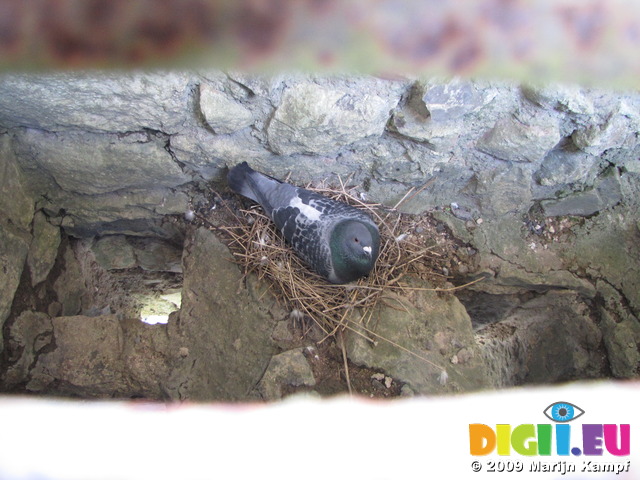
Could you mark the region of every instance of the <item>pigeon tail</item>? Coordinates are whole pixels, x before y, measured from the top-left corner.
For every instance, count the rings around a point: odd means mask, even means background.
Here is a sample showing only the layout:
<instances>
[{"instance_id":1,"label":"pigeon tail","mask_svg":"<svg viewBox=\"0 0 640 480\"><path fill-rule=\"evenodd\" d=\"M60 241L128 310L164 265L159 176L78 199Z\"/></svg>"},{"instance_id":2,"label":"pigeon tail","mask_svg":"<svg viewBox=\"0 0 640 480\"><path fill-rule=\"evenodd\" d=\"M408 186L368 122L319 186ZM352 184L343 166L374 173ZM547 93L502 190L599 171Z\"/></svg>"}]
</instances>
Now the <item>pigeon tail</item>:
<instances>
[{"instance_id":1,"label":"pigeon tail","mask_svg":"<svg viewBox=\"0 0 640 480\"><path fill-rule=\"evenodd\" d=\"M273 178L255 171L246 162L242 162L229 170L227 179L229 187L235 192L244 196L260 204L269 216L273 208L264 193L268 192L282 183Z\"/></svg>"}]
</instances>

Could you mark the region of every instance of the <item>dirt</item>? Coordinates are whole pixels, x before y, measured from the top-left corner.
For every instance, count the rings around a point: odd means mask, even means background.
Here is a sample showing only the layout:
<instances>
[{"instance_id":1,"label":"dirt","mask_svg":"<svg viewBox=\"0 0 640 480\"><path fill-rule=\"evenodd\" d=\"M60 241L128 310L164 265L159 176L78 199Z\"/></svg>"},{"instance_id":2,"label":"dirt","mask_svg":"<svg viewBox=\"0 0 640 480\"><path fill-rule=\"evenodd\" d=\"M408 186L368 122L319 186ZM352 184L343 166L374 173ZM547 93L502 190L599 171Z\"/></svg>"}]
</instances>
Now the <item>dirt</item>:
<instances>
[{"instance_id":1,"label":"dirt","mask_svg":"<svg viewBox=\"0 0 640 480\"><path fill-rule=\"evenodd\" d=\"M545 217L539 212L532 212L524 218L523 223L528 237L544 246L554 243L568 243L572 241L575 236L573 229L576 225L584 224L585 219L581 217Z\"/></svg>"}]
</instances>

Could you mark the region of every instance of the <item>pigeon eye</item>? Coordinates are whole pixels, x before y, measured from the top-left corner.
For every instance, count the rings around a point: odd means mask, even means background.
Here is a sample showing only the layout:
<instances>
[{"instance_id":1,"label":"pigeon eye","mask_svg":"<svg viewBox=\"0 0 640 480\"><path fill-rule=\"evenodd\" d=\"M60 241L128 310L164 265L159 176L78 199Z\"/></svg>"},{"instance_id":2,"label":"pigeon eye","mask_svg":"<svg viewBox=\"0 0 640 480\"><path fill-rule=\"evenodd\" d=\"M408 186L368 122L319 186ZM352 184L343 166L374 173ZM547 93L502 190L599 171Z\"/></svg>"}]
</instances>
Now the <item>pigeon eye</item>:
<instances>
[{"instance_id":1,"label":"pigeon eye","mask_svg":"<svg viewBox=\"0 0 640 480\"><path fill-rule=\"evenodd\" d=\"M359 240L356 236L354 239L355 243L359 243Z\"/></svg>"}]
</instances>

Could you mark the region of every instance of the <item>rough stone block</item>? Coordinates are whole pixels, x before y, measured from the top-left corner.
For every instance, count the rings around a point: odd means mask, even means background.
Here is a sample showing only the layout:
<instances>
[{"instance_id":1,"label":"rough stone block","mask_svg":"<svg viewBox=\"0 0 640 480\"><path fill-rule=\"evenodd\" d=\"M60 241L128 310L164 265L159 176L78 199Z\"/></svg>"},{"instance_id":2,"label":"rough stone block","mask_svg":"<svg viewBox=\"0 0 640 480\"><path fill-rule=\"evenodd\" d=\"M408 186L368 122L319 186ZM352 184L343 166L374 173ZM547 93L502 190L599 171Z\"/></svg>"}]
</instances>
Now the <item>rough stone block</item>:
<instances>
[{"instance_id":1,"label":"rough stone block","mask_svg":"<svg viewBox=\"0 0 640 480\"><path fill-rule=\"evenodd\" d=\"M550 187L562 185L582 183L587 185L592 184L598 172L599 158L578 150L572 144L563 147L555 148L546 155L541 164L540 169L536 172L535 176L540 185L544 187Z\"/></svg>"},{"instance_id":2,"label":"rough stone block","mask_svg":"<svg viewBox=\"0 0 640 480\"><path fill-rule=\"evenodd\" d=\"M76 316L70 317L59 317L51 319L53 330L54 348L39 354L35 365L30 371L30 376L26 388L35 392L49 389L55 381L58 385L54 390L60 393L88 396L110 397L127 391L129 387L122 360L123 332L116 316L108 315L95 317Z\"/></svg>"},{"instance_id":3,"label":"rough stone block","mask_svg":"<svg viewBox=\"0 0 640 480\"><path fill-rule=\"evenodd\" d=\"M286 89L267 131L270 145L278 153L283 155L300 154L315 154L322 155L336 152L345 146L365 138L379 136L383 133L392 110L399 100L399 92L394 94L393 90L381 84L377 85L371 80L371 90L350 88L349 85L302 82L293 85ZM382 90L378 93L374 90L376 86Z\"/></svg>"},{"instance_id":4,"label":"rough stone block","mask_svg":"<svg viewBox=\"0 0 640 480\"><path fill-rule=\"evenodd\" d=\"M140 132L124 136L106 134L78 133L56 134L33 129L20 131L15 138L19 162L27 170L51 176L59 187L66 191L87 195L99 194L135 188L143 188L174 187L190 181L191 177L183 173L180 167L166 150L166 138L145 132Z\"/></svg>"},{"instance_id":5,"label":"rough stone block","mask_svg":"<svg viewBox=\"0 0 640 480\"><path fill-rule=\"evenodd\" d=\"M477 143L477 148L481 151L503 160L519 162L539 162L561 139L558 123L550 118L547 123L526 124L513 117L508 117L498 121L493 128L484 135Z\"/></svg>"},{"instance_id":6,"label":"rough stone block","mask_svg":"<svg viewBox=\"0 0 640 480\"><path fill-rule=\"evenodd\" d=\"M33 218L34 210L34 201L27 188L30 179L24 175L19 166L16 156L13 151L13 143L11 139L8 135L0 135L0 222L5 223L10 223L12 229L28 231Z\"/></svg>"},{"instance_id":7,"label":"rough stone block","mask_svg":"<svg viewBox=\"0 0 640 480\"><path fill-rule=\"evenodd\" d=\"M592 99L587 96L581 87L577 85L555 84L538 85L530 84L526 84L522 86L522 92L527 99L542 107L582 115L593 115L595 112L595 107Z\"/></svg>"},{"instance_id":8,"label":"rough stone block","mask_svg":"<svg viewBox=\"0 0 640 480\"><path fill-rule=\"evenodd\" d=\"M12 389L18 384L25 383L37 357L41 350L53 341L53 328L51 320L47 314L27 311L17 317L13 322L9 331L8 338L11 349L9 353L11 363L4 375L0 374L5 388Z\"/></svg>"},{"instance_id":9,"label":"rough stone block","mask_svg":"<svg viewBox=\"0 0 640 480\"><path fill-rule=\"evenodd\" d=\"M376 370L381 370L391 377L407 384L415 393L424 394L477 390L487 386L484 367L479 360L473 337L470 319L463 305L453 296L442 296L433 291L428 291L429 286L420 281L414 285L424 289L412 292L410 297L389 297L389 302L398 303L401 307L379 306L374 316L376 323L373 330L379 337L363 331L362 335L351 333L347 338L346 346L349 359L356 364ZM377 342L373 345L365 337L370 337Z\"/></svg>"},{"instance_id":10,"label":"rough stone block","mask_svg":"<svg viewBox=\"0 0 640 480\"><path fill-rule=\"evenodd\" d=\"M99 265L106 270L113 270L134 268L137 264L132 245L127 242L127 237L120 235L109 235L97 239L91 248Z\"/></svg>"},{"instance_id":11,"label":"rough stone block","mask_svg":"<svg viewBox=\"0 0 640 480\"><path fill-rule=\"evenodd\" d=\"M300 387L304 386L309 387L315 386L316 382L311 367L304 355L302 348L292 349L272 357L265 373L260 382L259 388L265 400L276 400L282 398L283 394L283 389Z\"/></svg>"},{"instance_id":12,"label":"rough stone block","mask_svg":"<svg viewBox=\"0 0 640 480\"><path fill-rule=\"evenodd\" d=\"M45 280L54 264L57 256L61 238L60 228L49 223L46 216L41 212L37 212L34 217L33 224L33 239L28 251L27 262L31 276L31 280L33 287Z\"/></svg>"},{"instance_id":13,"label":"rough stone block","mask_svg":"<svg viewBox=\"0 0 640 480\"><path fill-rule=\"evenodd\" d=\"M179 320L169 322L169 339L174 348L174 368L166 385L171 397L196 400L247 400L263 374L276 350L271 336L277 320L271 315L269 305L275 301L269 293L252 286L244 287L242 275L227 247L207 228L199 228L189 242L183 258L184 278L181 310ZM184 356L179 355L179 347L187 347L189 354Z\"/></svg>"},{"instance_id":14,"label":"rough stone block","mask_svg":"<svg viewBox=\"0 0 640 480\"><path fill-rule=\"evenodd\" d=\"M601 281L597 283L598 290L604 301L598 306L601 320L600 325L611 369L614 376L620 378L635 378L640 372L640 322L626 306L620 294L609 283Z\"/></svg>"},{"instance_id":15,"label":"rough stone block","mask_svg":"<svg viewBox=\"0 0 640 480\"><path fill-rule=\"evenodd\" d=\"M188 101L190 75L170 72L154 73L143 72L121 73L65 73L47 74L24 74L4 75L0 84L0 109L3 113L2 124L7 127L27 126L49 131L82 130L97 132L123 132L138 131L144 128L171 133L178 131L189 120Z\"/></svg>"},{"instance_id":16,"label":"rough stone block","mask_svg":"<svg viewBox=\"0 0 640 480\"><path fill-rule=\"evenodd\" d=\"M0 327L3 325L11 310L13 299L21 278L29 246L28 238L21 236L16 236L0 225L0 278L2 282L2 288L0 288ZM0 353L3 349L2 334L3 328L0 328Z\"/></svg>"},{"instance_id":17,"label":"rough stone block","mask_svg":"<svg viewBox=\"0 0 640 480\"><path fill-rule=\"evenodd\" d=\"M617 169L611 169L609 173L603 177L595 184L594 188L570 195L561 199L553 200L549 200L541 202L542 207L546 216L562 216L567 215L588 216L617 204L622 200L622 194L619 175Z\"/></svg>"},{"instance_id":18,"label":"rough stone block","mask_svg":"<svg viewBox=\"0 0 640 480\"><path fill-rule=\"evenodd\" d=\"M255 120L251 111L229 98L223 93L219 91L207 84L200 84L200 109L207 123L215 133L222 134L229 134L253 124Z\"/></svg>"},{"instance_id":19,"label":"rough stone block","mask_svg":"<svg viewBox=\"0 0 640 480\"><path fill-rule=\"evenodd\" d=\"M436 84L427 88L422 98L431 118L435 122L446 122L460 118L469 113L478 110L484 103L484 98L482 94L475 89L473 84L459 79L457 79L445 84Z\"/></svg>"},{"instance_id":20,"label":"rough stone block","mask_svg":"<svg viewBox=\"0 0 640 480\"><path fill-rule=\"evenodd\" d=\"M633 145L637 143L636 136L640 129L640 117L636 107L628 104L624 101L620 101L617 107L609 114L604 122L592 124L586 127L578 129L572 134L572 138L576 146L587 153L598 156L608 149L626 147L629 140Z\"/></svg>"},{"instance_id":21,"label":"rough stone block","mask_svg":"<svg viewBox=\"0 0 640 480\"><path fill-rule=\"evenodd\" d=\"M575 294L568 292L550 292L526 303L512 312L506 320L493 324L478 332L476 337L494 387L502 387L532 383L543 383L565 381L581 378L596 378L602 376L607 366L600 349L602 336L595 322L589 319L588 308Z\"/></svg>"}]
</instances>

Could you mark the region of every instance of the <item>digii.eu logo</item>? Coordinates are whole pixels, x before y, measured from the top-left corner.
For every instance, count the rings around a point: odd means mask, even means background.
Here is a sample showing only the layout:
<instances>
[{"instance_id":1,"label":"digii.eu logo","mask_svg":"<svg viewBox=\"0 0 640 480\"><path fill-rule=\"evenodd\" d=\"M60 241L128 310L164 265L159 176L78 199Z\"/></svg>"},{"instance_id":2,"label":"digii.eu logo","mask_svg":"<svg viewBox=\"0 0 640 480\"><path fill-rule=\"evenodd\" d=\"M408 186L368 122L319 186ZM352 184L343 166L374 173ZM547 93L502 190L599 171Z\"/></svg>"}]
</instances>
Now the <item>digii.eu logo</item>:
<instances>
[{"instance_id":1,"label":"digii.eu logo","mask_svg":"<svg viewBox=\"0 0 640 480\"><path fill-rule=\"evenodd\" d=\"M575 428L581 430L581 441L575 440L571 422L585 414L584 410L574 404L562 401L553 403L543 410L544 415L555 423L525 424L514 426L507 424L498 424L494 426L478 423L469 425L470 454L474 456L484 456L495 452L502 456L512 455L512 451L523 456L600 456L608 454L618 457L630 455L630 424L588 423Z\"/></svg>"}]
</instances>

